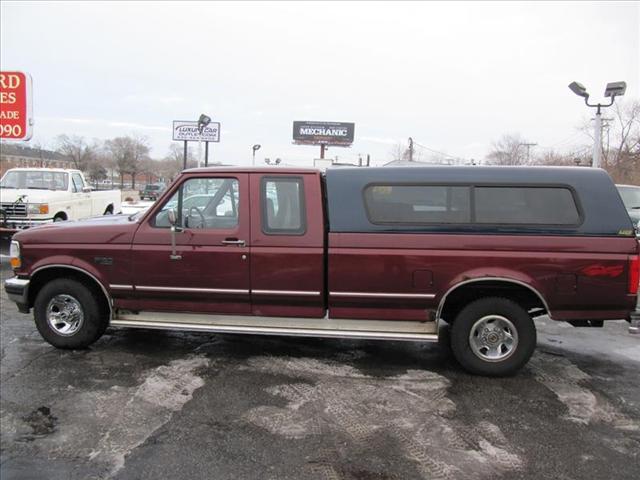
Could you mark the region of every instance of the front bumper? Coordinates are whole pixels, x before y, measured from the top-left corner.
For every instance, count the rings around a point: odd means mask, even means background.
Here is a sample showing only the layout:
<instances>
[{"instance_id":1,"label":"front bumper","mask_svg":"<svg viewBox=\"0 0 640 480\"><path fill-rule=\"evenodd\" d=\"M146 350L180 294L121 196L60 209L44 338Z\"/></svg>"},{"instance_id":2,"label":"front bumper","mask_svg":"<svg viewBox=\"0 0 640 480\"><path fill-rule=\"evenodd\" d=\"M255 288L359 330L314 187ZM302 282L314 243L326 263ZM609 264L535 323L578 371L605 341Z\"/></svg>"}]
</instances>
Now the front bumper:
<instances>
[{"instance_id":1,"label":"front bumper","mask_svg":"<svg viewBox=\"0 0 640 480\"><path fill-rule=\"evenodd\" d=\"M1 223L0 224L0 233L14 233L21 230L37 226L46 224L53 223L53 218L36 219L34 218L8 218Z\"/></svg>"},{"instance_id":2,"label":"front bumper","mask_svg":"<svg viewBox=\"0 0 640 480\"><path fill-rule=\"evenodd\" d=\"M13 277L5 280L5 291L10 299L17 304L19 311L25 313L29 313L28 298L28 292L30 281L29 279L24 279Z\"/></svg>"}]
</instances>

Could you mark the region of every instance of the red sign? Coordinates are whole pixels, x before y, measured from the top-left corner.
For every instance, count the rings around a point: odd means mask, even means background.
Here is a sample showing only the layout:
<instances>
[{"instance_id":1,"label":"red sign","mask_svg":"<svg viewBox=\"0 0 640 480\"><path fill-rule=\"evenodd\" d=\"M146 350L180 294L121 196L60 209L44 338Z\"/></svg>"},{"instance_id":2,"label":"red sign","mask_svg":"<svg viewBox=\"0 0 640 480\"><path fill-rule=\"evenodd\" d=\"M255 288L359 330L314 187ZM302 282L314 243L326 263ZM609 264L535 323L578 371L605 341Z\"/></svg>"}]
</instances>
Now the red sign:
<instances>
[{"instance_id":1,"label":"red sign","mask_svg":"<svg viewBox=\"0 0 640 480\"><path fill-rule=\"evenodd\" d=\"M28 74L21 72L8 72L2 71L0 74L0 138L4 140L29 140L32 135L32 127L33 123L32 114L32 103L31 78Z\"/></svg>"}]
</instances>

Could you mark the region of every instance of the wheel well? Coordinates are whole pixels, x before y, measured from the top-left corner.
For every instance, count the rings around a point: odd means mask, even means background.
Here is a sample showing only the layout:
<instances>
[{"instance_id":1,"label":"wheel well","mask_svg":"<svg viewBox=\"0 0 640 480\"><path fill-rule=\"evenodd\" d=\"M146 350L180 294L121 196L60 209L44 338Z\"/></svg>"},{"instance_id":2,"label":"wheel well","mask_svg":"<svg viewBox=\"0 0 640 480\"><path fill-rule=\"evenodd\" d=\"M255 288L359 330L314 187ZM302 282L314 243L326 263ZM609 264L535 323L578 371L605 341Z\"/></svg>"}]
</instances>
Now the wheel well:
<instances>
[{"instance_id":1,"label":"wheel well","mask_svg":"<svg viewBox=\"0 0 640 480\"><path fill-rule=\"evenodd\" d=\"M490 281L483 281L473 282L457 287L446 295L440 314L440 318L451 324L462 309L471 302L478 299L488 297L500 297L510 299L517 303L534 316L539 316L548 313L546 305L539 295L533 290L525 286L507 281L492 280Z\"/></svg>"},{"instance_id":2,"label":"wheel well","mask_svg":"<svg viewBox=\"0 0 640 480\"><path fill-rule=\"evenodd\" d=\"M62 218L63 220L67 220L68 218L67 214L64 212L59 212L54 215L54 219L57 218Z\"/></svg>"},{"instance_id":3,"label":"wheel well","mask_svg":"<svg viewBox=\"0 0 640 480\"><path fill-rule=\"evenodd\" d=\"M36 297L39 292L44 285L53 280L61 278L68 278L76 280L93 291L100 304L101 309L107 314L111 313L109 299L99 283L91 276L78 270L62 267L52 267L41 270L31 277L29 285L28 296L28 304L30 308L33 307Z\"/></svg>"},{"instance_id":4,"label":"wheel well","mask_svg":"<svg viewBox=\"0 0 640 480\"><path fill-rule=\"evenodd\" d=\"M106 207L105 212L105 213L110 212L108 213L113 213L114 211L114 205L112 204L110 204Z\"/></svg>"}]
</instances>

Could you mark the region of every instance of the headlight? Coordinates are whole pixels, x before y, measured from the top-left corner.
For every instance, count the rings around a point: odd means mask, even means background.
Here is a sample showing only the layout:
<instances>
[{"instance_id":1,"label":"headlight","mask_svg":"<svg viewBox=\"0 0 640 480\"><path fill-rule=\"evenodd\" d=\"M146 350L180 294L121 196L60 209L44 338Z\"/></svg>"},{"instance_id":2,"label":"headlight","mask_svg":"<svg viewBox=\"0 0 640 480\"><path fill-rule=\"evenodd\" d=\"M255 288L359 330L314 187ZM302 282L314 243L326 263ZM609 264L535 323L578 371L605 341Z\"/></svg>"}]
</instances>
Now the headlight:
<instances>
[{"instance_id":1,"label":"headlight","mask_svg":"<svg viewBox=\"0 0 640 480\"><path fill-rule=\"evenodd\" d=\"M10 248L10 264L13 269L17 269L21 267L21 259L20 244L16 241L11 241Z\"/></svg>"},{"instance_id":2,"label":"headlight","mask_svg":"<svg viewBox=\"0 0 640 480\"><path fill-rule=\"evenodd\" d=\"M40 204L32 203L27 205L27 210L28 214L48 214L49 212L49 208L48 204Z\"/></svg>"}]
</instances>

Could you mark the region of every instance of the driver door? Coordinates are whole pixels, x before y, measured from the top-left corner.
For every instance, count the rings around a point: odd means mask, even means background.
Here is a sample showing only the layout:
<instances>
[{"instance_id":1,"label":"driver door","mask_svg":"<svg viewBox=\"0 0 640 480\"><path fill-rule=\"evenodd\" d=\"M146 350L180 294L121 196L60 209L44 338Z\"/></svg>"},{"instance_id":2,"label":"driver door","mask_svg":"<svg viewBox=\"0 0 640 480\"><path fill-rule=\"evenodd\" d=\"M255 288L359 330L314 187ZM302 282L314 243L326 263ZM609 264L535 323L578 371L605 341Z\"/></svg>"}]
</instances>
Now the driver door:
<instances>
[{"instance_id":1,"label":"driver door","mask_svg":"<svg viewBox=\"0 0 640 480\"><path fill-rule=\"evenodd\" d=\"M136 233L133 244L133 265L136 297L139 310L245 314L250 312L250 287L248 174L230 174L216 173L190 177L174 187L166 201L155 207L145 219ZM175 252L172 252L169 210L174 210L176 219Z\"/></svg>"},{"instance_id":2,"label":"driver door","mask_svg":"<svg viewBox=\"0 0 640 480\"><path fill-rule=\"evenodd\" d=\"M71 186L73 201L72 210L73 208L73 219L81 219L90 217L92 214L92 205L91 194L83 190L85 186L81 175L77 173L72 173L71 178Z\"/></svg>"}]
</instances>

